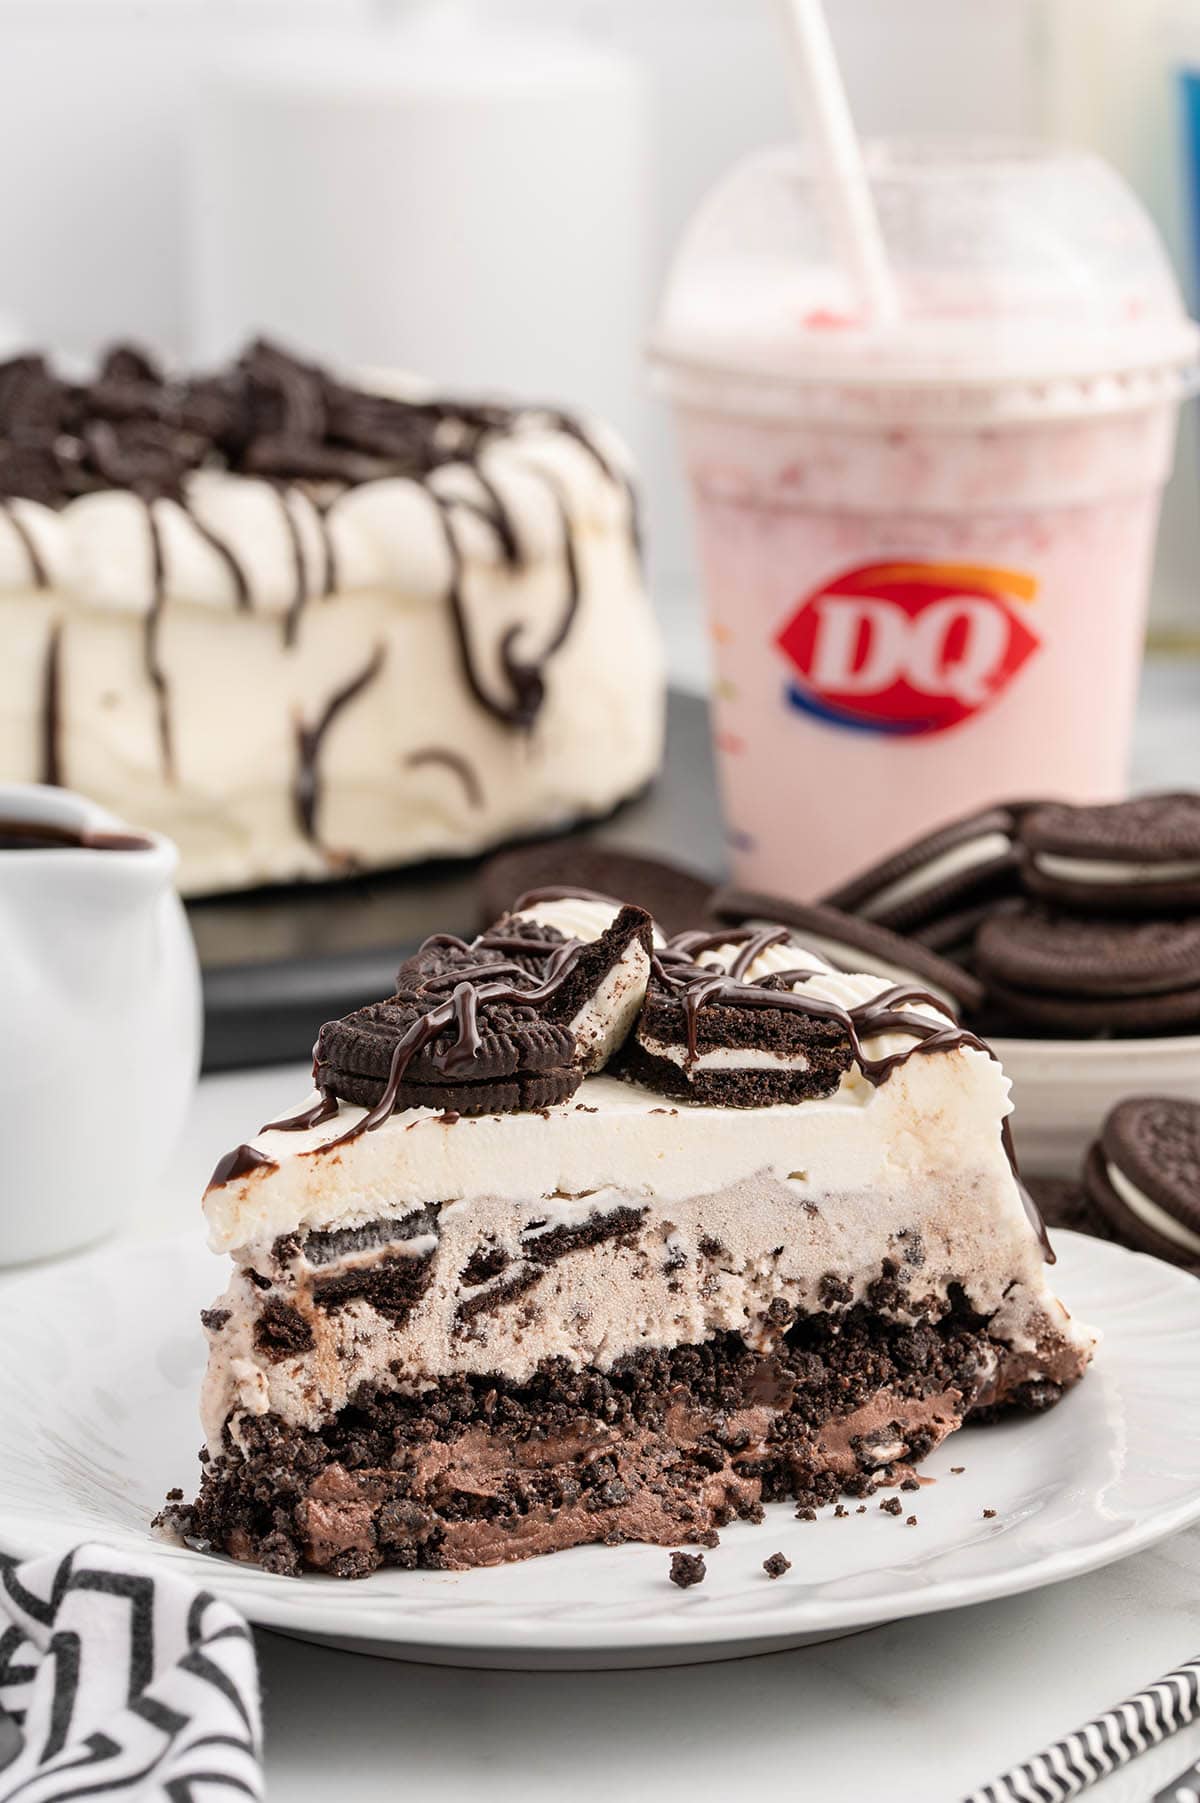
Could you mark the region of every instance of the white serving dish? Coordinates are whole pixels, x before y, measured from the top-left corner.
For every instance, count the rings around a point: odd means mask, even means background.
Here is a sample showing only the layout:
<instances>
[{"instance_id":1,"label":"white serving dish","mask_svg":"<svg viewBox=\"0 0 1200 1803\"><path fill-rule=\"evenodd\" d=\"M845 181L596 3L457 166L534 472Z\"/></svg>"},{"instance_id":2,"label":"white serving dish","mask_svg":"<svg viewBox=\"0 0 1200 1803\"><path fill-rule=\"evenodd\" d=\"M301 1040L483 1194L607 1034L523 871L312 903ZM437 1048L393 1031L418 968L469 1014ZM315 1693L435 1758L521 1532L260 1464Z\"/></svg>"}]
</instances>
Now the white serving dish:
<instances>
[{"instance_id":1,"label":"white serving dish","mask_svg":"<svg viewBox=\"0 0 1200 1803\"><path fill-rule=\"evenodd\" d=\"M1170 1095L1200 1102L1200 1034L1139 1039L1089 1040L998 1038L989 1041L1013 1084L1013 1130L1020 1163L1026 1175L1078 1176L1084 1158L1108 1111L1119 1101L1133 1095Z\"/></svg>"}]
</instances>

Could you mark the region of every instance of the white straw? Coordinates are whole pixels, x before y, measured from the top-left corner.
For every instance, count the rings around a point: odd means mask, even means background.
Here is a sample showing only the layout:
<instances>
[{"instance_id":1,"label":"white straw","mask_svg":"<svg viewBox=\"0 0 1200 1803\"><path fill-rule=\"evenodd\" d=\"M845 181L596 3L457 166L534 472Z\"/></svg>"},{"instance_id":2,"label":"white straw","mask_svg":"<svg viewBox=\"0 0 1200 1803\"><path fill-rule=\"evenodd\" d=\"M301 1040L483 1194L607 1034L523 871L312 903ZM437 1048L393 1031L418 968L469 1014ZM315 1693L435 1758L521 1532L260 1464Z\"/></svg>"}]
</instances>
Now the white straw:
<instances>
[{"instance_id":1,"label":"white straw","mask_svg":"<svg viewBox=\"0 0 1200 1803\"><path fill-rule=\"evenodd\" d=\"M822 163L831 217L850 274L864 309L877 324L895 320L898 310L895 287L848 102L820 0L776 0L788 48L787 58L797 113Z\"/></svg>"}]
</instances>

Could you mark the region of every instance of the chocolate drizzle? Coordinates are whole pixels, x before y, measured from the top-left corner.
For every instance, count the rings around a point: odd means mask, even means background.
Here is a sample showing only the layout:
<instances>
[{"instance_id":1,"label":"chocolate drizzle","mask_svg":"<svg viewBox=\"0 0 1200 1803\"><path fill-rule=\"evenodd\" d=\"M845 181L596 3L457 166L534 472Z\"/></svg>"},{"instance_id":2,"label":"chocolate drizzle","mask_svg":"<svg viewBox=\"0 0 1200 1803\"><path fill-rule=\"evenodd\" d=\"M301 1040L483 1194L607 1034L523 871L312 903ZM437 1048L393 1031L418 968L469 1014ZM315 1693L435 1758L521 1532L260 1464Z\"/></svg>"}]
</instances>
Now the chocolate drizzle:
<instances>
[{"instance_id":1,"label":"chocolate drizzle","mask_svg":"<svg viewBox=\"0 0 1200 1803\"><path fill-rule=\"evenodd\" d=\"M234 589L236 605L240 611L251 611L252 604L250 583L244 567L229 545L198 516L186 498L180 501L184 511L195 530L222 560L230 576Z\"/></svg>"},{"instance_id":2,"label":"chocolate drizzle","mask_svg":"<svg viewBox=\"0 0 1200 1803\"><path fill-rule=\"evenodd\" d=\"M305 836L313 844L320 843L317 826L320 798L320 752L327 732L343 709L369 685L382 669L385 658L385 646L377 645L365 667L328 701L317 721L311 726L300 724L297 728L297 745L298 757L294 794L296 817Z\"/></svg>"},{"instance_id":3,"label":"chocolate drizzle","mask_svg":"<svg viewBox=\"0 0 1200 1803\"><path fill-rule=\"evenodd\" d=\"M143 496L151 556L151 598L145 624L144 652L147 673L154 693L159 742L163 768L168 780L174 780L175 765L168 685L160 650L160 630L165 597L165 571L161 535L152 500Z\"/></svg>"},{"instance_id":4,"label":"chocolate drizzle","mask_svg":"<svg viewBox=\"0 0 1200 1803\"><path fill-rule=\"evenodd\" d=\"M21 545L26 558L32 583L35 588L43 589L49 586L47 570L32 534L8 499L0 497L0 508Z\"/></svg>"},{"instance_id":5,"label":"chocolate drizzle","mask_svg":"<svg viewBox=\"0 0 1200 1803\"><path fill-rule=\"evenodd\" d=\"M61 749L61 732L62 646L63 628L61 620L51 626L44 663L41 714L41 746L39 780L48 785L63 786L63 771Z\"/></svg>"},{"instance_id":6,"label":"chocolate drizzle","mask_svg":"<svg viewBox=\"0 0 1200 1803\"><path fill-rule=\"evenodd\" d=\"M516 646L524 628L515 624L508 627L499 644L499 660L512 699L502 700L489 692L479 673L472 645L463 590L463 556L452 518L453 507L464 503L449 500L431 488L427 491L438 509L450 561L450 579L447 596L463 678L478 704L506 725L525 730L533 727L545 697L545 666L567 639L578 611L581 589L574 535L567 509L554 484L547 479L561 520L565 587L564 609L554 633L535 661L520 654ZM500 521L505 518L502 502L494 489L489 488L499 512L485 515L500 532ZM510 523L504 529L516 553L516 543Z\"/></svg>"},{"instance_id":7,"label":"chocolate drizzle","mask_svg":"<svg viewBox=\"0 0 1200 1803\"><path fill-rule=\"evenodd\" d=\"M331 1093L326 1092L307 1108L291 1116L264 1124L260 1131L308 1131L337 1115L339 1108L338 1098Z\"/></svg>"},{"instance_id":8,"label":"chocolate drizzle","mask_svg":"<svg viewBox=\"0 0 1200 1803\"><path fill-rule=\"evenodd\" d=\"M447 768L460 782L469 805L476 809L482 808L484 801L482 786L476 772L466 758L456 751L443 747L431 746L417 749L406 757L406 765L412 769L433 765Z\"/></svg>"},{"instance_id":9,"label":"chocolate drizzle","mask_svg":"<svg viewBox=\"0 0 1200 1803\"><path fill-rule=\"evenodd\" d=\"M308 582L302 542L286 489L276 485L274 489L279 505L293 569L293 597L284 618L284 646L293 647L297 641L301 618L308 599Z\"/></svg>"},{"instance_id":10,"label":"chocolate drizzle","mask_svg":"<svg viewBox=\"0 0 1200 1803\"><path fill-rule=\"evenodd\" d=\"M214 1170L208 1186L210 1189L220 1187L229 1182L248 1175L256 1170L276 1167L276 1161L251 1145L244 1143L234 1148L220 1160Z\"/></svg>"}]
</instances>

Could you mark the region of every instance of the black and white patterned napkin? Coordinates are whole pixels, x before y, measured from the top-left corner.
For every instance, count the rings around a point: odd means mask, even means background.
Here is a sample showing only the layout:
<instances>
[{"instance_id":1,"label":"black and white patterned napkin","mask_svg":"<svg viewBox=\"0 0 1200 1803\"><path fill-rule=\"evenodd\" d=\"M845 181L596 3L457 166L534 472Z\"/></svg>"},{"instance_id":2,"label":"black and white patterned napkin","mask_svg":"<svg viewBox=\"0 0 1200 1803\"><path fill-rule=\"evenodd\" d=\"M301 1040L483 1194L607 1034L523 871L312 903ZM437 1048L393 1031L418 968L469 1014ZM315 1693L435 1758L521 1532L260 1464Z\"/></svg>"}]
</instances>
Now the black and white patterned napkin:
<instances>
[{"instance_id":1,"label":"black and white patterned napkin","mask_svg":"<svg viewBox=\"0 0 1200 1803\"><path fill-rule=\"evenodd\" d=\"M66 1799L101 1796L116 1803L223 1803L262 1798L261 1725L255 1652L249 1628L233 1609L168 1571L153 1572L102 1546L86 1545L61 1558L43 1558L21 1564L0 1554L0 1803L66 1803Z\"/></svg>"}]
</instances>

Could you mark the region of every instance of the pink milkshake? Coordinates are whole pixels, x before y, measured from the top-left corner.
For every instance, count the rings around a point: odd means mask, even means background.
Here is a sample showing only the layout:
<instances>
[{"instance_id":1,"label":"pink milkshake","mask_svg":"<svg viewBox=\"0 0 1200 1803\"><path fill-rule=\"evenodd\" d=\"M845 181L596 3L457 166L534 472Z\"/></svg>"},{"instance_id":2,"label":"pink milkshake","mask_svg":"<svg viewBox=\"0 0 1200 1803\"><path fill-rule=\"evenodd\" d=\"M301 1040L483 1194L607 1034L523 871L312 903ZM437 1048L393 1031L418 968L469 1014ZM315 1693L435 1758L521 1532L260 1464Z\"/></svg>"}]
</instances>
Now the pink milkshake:
<instances>
[{"instance_id":1,"label":"pink milkshake","mask_svg":"<svg viewBox=\"0 0 1200 1803\"><path fill-rule=\"evenodd\" d=\"M944 819L1000 799L1044 792L1082 801L1114 796L1124 787L1160 491L1169 471L1178 407L1196 358L1195 336L1153 228L1129 193L1099 161L1065 153L874 145L867 166L901 300L900 320L880 328L861 318L822 222L821 198L795 150L767 152L738 167L704 204L684 239L667 291L655 352L661 380L674 401L693 494L716 666L712 721L736 882L810 898Z\"/></svg>"}]
</instances>

